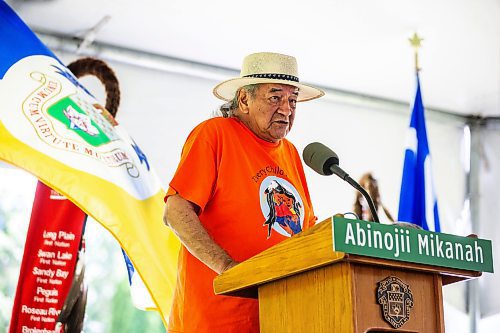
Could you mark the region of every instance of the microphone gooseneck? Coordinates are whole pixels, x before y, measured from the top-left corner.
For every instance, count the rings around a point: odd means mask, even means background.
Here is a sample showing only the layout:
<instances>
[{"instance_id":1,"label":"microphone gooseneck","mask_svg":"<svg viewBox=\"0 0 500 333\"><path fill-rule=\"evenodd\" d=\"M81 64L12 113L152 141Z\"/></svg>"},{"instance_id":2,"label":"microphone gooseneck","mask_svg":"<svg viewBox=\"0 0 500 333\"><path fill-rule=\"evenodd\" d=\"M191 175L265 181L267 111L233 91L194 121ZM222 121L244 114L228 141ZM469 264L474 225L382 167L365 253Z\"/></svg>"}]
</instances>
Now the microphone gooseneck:
<instances>
[{"instance_id":1,"label":"microphone gooseneck","mask_svg":"<svg viewBox=\"0 0 500 333\"><path fill-rule=\"evenodd\" d=\"M338 155L326 146L318 142L314 142L306 146L303 152L303 158L305 163L311 168L319 174L328 176L329 175L335 174L343 180L347 182L362 194L367 201L375 222L380 223L379 218L372 199L366 190L362 187L343 170L340 168Z\"/></svg>"}]
</instances>

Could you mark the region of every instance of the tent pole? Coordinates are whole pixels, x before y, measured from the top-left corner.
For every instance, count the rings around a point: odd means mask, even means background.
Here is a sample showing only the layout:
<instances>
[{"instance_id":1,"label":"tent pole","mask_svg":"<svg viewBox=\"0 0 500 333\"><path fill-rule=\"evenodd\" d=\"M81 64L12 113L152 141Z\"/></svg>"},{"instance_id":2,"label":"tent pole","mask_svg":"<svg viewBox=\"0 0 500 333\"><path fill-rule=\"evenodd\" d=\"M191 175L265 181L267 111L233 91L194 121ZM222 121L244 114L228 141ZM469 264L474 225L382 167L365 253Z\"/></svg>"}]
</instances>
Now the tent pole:
<instances>
[{"instance_id":1,"label":"tent pole","mask_svg":"<svg viewBox=\"0 0 500 333\"><path fill-rule=\"evenodd\" d=\"M81 49L82 38L38 29L33 29L35 33L51 51L84 56L96 57L102 59L155 70L181 74L210 80L219 81L239 76L239 70L231 68L188 60L109 44L95 41ZM408 102L375 96L314 84L326 92L324 99L343 104L361 106L385 112L398 112L407 117L410 112L410 106ZM448 121L454 120L462 124L467 120L467 116L448 110L430 107L426 107L426 114L431 118Z\"/></svg>"},{"instance_id":2,"label":"tent pole","mask_svg":"<svg viewBox=\"0 0 500 333\"><path fill-rule=\"evenodd\" d=\"M481 159L481 135L482 129L486 122L485 118L470 117L466 125L470 129L469 160L469 169L467 174L466 189L466 194L470 202L470 220L472 233L479 234L480 224L480 181ZM470 324L470 333L477 333L480 319L479 285L477 278L467 282L466 294Z\"/></svg>"}]
</instances>

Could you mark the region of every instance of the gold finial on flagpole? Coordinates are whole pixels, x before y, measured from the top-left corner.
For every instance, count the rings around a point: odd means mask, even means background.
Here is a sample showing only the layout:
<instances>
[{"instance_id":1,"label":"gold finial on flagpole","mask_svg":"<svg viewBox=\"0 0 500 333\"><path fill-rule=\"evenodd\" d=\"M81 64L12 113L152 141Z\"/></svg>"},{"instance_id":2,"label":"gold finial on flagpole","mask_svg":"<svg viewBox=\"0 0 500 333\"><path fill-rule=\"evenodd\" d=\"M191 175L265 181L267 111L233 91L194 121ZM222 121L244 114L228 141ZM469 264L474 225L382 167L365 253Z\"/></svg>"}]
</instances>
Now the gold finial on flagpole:
<instances>
[{"instance_id":1,"label":"gold finial on flagpole","mask_svg":"<svg viewBox=\"0 0 500 333\"><path fill-rule=\"evenodd\" d=\"M412 37L408 39L410 42L410 43L414 49L415 55L415 69L417 73L419 72L421 68L419 67L418 58L418 51L421 46L421 42L424 40L418 36L416 32L415 31Z\"/></svg>"}]
</instances>

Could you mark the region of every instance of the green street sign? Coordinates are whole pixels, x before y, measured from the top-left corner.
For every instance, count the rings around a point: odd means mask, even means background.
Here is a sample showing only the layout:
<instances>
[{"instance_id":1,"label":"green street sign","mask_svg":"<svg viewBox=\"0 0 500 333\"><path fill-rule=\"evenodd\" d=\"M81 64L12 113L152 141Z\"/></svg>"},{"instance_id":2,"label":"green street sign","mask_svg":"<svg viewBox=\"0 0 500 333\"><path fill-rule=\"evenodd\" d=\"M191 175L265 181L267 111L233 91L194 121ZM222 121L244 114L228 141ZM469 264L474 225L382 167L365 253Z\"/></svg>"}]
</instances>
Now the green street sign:
<instances>
[{"instance_id":1,"label":"green street sign","mask_svg":"<svg viewBox=\"0 0 500 333\"><path fill-rule=\"evenodd\" d=\"M387 225L370 222L335 217L332 224L333 234L333 250L336 251L367 256L416 263L476 271L493 272L492 245L490 240L464 237L415 229L394 225Z\"/></svg>"}]
</instances>

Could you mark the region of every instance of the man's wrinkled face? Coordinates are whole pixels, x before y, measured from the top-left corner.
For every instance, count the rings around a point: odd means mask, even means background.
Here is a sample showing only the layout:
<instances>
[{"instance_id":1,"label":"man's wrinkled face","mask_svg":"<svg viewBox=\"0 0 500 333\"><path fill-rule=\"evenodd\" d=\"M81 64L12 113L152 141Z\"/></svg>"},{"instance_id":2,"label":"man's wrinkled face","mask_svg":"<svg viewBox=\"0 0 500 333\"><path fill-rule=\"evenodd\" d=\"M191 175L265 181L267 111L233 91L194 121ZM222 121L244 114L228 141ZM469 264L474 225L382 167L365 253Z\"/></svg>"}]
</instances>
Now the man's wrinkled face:
<instances>
[{"instance_id":1,"label":"man's wrinkled face","mask_svg":"<svg viewBox=\"0 0 500 333\"><path fill-rule=\"evenodd\" d=\"M245 123L249 129L260 138L267 141L276 143L287 135L293 124L299 89L293 86L282 84L261 84L256 87L254 95L242 92L245 96L242 97L241 101L244 105L243 110L246 119Z\"/></svg>"}]
</instances>

